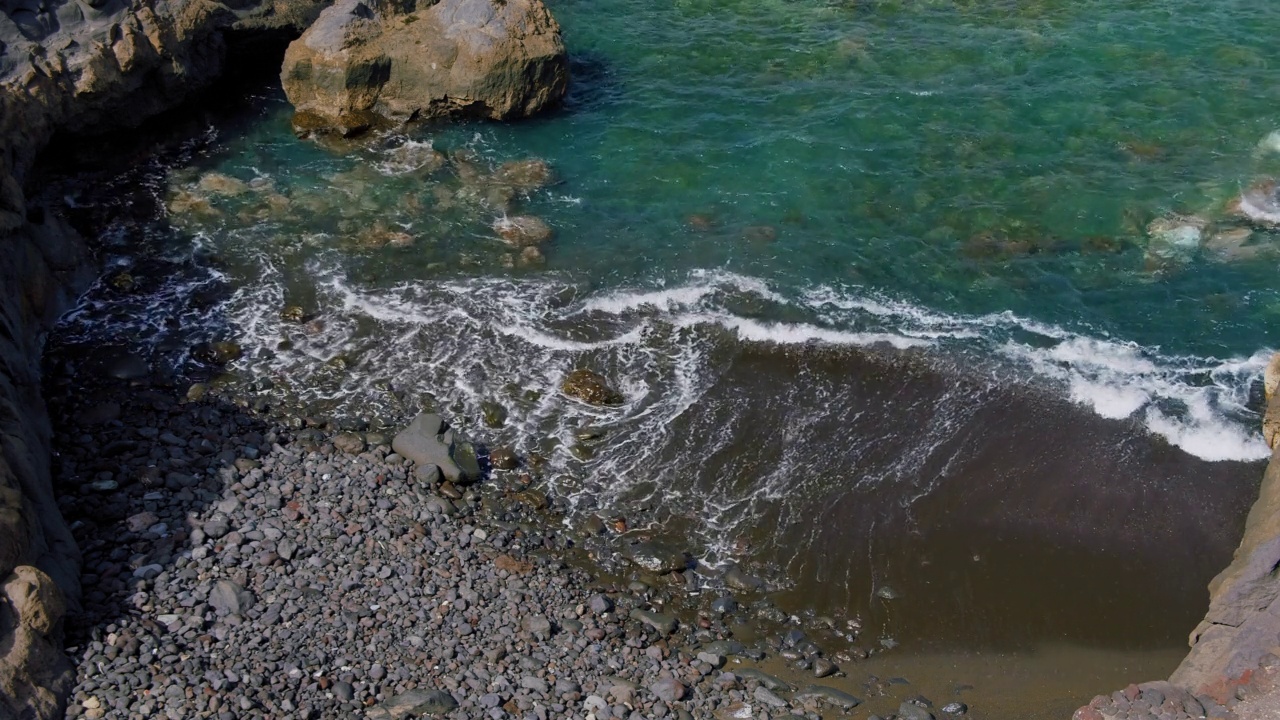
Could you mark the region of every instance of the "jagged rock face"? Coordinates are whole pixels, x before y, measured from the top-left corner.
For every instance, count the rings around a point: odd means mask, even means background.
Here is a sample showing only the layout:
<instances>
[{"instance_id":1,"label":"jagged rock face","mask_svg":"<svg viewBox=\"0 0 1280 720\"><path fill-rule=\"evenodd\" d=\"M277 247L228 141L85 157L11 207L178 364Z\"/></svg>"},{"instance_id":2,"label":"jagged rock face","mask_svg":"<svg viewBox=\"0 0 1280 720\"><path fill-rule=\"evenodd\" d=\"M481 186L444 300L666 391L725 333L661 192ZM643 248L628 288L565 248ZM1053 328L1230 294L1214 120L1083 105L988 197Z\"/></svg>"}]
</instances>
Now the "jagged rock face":
<instances>
[{"instance_id":1,"label":"jagged rock face","mask_svg":"<svg viewBox=\"0 0 1280 720\"><path fill-rule=\"evenodd\" d=\"M323 12L309 30L287 49L281 80L287 95L309 127L327 126L349 133L384 120L402 122L411 119L460 115L504 119L528 116L560 100L568 84L567 60L558 25L541 0L428 0L395 5L385 1L374 6L360 0L341 0Z\"/></svg>"},{"instance_id":2,"label":"jagged rock face","mask_svg":"<svg viewBox=\"0 0 1280 720\"><path fill-rule=\"evenodd\" d=\"M1231 564L1209 583L1210 605L1205 617L1191 635L1191 651L1169 679L1175 684L1223 703L1234 700L1236 686L1249 682L1263 661L1280 650L1280 529L1280 463L1277 459L1280 417L1280 358L1280 352L1271 359L1264 376L1266 407L1263 424L1264 435L1274 451L1264 475L1258 498L1248 514L1242 539Z\"/></svg>"},{"instance_id":3,"label":"jagged rock face","mask_svg":"<svg viewBox=\"0 0 1280 720\"><path fill-rule=\"evenodd\" d=\"M0 0L0 717L60 718L75 675L62 650L62 615L78 606L80 554L56 503L50 477L50 429L39 387L43 335L95 275L90 257L78 235L53 212L27 206L22 179L38 153L58 131L87 134L138 123L190 97L221 74L226 54L226 32L285 32L295 37L319 12L326 0L236 0L232 6L199 0Z\"/></svg>"},{"instance_id":4,"label":"jagged rock face","mask_svg":"<svg viewBox=\"0 0 1280 720\"><path fill-rule=\"evenodd\" d=\"M226 33L282 30L296 36L316 17L329 0L238 0L228 4L199 0L0 0L0 234L19 228L25 214L21 180L33 160L57 130L87 135L117 127L134 125L185 100L220 76L226 55Z\"/></svg>"}]
</instances>

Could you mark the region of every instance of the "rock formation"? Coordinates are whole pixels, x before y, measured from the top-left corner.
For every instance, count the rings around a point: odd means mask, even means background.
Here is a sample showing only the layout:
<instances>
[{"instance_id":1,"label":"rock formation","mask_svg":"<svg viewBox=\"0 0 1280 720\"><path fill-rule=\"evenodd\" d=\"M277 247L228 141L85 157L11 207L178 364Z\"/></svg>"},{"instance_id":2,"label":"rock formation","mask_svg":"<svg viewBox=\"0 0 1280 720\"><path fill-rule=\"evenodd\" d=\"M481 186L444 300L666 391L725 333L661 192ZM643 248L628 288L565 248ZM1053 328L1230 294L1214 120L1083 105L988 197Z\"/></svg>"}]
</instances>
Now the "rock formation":
<instances>
[{"instance_id":1,"label":"rock formation","mask_svg":"<svg viewBox=\"0 0 1280 720\"><path fill-rule=\"evenodd\" d=\"M0 654L0 717L59 718L75 677L62 649L62 617L79 603L79 555L74 539L61 516L50 481L50 429L40 390L40 363L44 334L95 274L89 254L75 232L50 209L29 206L23 187L25 173L56 132L87 134L137 123L186 99L220 75L227 55L228 34L240 32L247 38L279 33L295 36L320 12L321 0L248 0L225 5L207 0L0 0Z\"/></svg>"},{"instance_id":2,"label":"rock formation","mask_svg":"<svg viewBox=\"0 0 1280 720\"><path fill-rule=\"evenodd\" d=\"M332 128L349 135L385 120L401 122L419 118L467 116L503 119L532 115L562 98L568 83L567 62L558 24L540 0L442 0L438 2L338 0L287 51L281 77L286 94L299 112L295 124L301 130Z\"/></svg>"},{"instance_id":3,"label":"rock formation","mask_svg":"<svg viewBox=\"0 0 1280 720\"><path fill-rule=\"evenodd\" d=\"M1205 617L1191 635L1191 651L1171 677L1170 681L1195 693L1208 695L1223 703L1234 698L1235 686L1248 681L1269 652L1280 656L1280 465L1274 454L1264 474L1259 496L1248 515L1243 537L1231 564L1210 582L1210 607ZM1267 404L1264 420L1264 434L1274 453L1280 439L1274 429L1280 421L1280 354L1268 366L1264 382Z\"/></svg>"},{"instance_id":4,"label":"rock formation","mask_svg":"<svg viewBox=\"0 0 1280 720\"><path fill-rule=\"evenodd\" d=\"M1100 695L1074 713L1075 720L1111 720L1155 714L1178 719L1203 718L1218 719L1275 717L1280 705L1280 461L1276 460L1280 441L1280 352L1270 359L1263 378L1266 404L1262 432L1273 453L1262 480L1259 497L1248 513L1244 533L1231 564L1209 583L1210 599L1208 612L1190 636L1190 651L1167 682L1144 683L1107 695Z\"/></svg>"}]
</instances>

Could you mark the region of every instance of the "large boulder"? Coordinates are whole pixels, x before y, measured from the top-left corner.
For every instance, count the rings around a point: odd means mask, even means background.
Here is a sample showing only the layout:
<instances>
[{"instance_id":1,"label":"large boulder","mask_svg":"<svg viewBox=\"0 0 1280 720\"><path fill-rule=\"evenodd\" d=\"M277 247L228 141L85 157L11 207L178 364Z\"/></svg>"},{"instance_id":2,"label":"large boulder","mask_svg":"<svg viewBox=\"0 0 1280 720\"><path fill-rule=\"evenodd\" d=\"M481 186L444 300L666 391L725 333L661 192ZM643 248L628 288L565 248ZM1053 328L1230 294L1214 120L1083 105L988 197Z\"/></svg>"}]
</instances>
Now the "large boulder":
<instances>
[{"instance_id":1,"label":"large boulder","mask_svg":"<svg viewBox=\"0 0 1280 720\"><path fill-rule=\"evenodd\" d=\"M350 134L386 119L395 122L446 116L462 116L507 119L531 115L561 99L568 85L567 59L558 24L540 0L391 0L341 0L321 13L316 22L287 49L281 76L285 92L298 111L297 126L308 130L331 128Z\"/></svg>"},{"instance_id":2,"label":"large boulder","mask_svg":"<svg viewBox=\"0 0 1280 720\"><path fill-rule=\"evenodd\" d=\"M481 478L476 449L472 444L457 437L455 431L448 426L438 414L424 413L416 417L407 428L396 435L392 443L393 450L400 455L414 461L419 467L438 466L444 478L456 484L475 482Z\"/></svg>"}]
</instances>

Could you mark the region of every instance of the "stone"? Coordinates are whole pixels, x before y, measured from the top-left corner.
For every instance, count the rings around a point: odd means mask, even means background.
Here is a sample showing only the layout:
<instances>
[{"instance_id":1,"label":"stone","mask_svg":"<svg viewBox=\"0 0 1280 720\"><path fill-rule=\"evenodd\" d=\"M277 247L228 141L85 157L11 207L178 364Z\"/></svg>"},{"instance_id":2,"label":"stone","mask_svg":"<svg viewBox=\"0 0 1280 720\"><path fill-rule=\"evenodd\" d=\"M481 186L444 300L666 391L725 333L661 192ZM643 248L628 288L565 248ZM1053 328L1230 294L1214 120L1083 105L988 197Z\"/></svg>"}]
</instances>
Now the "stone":
<instances>
[{"instance_id":1,"label":"stone","mask_svg":"<svg viewBox=\"0 0 1280 720\"><path fill-rule=\"evenodd\" d=\"M396 435L392 442L392 449L400 455L413 461L420 467L431 465L437 466L444 478L454 483L463 484L477 481L482 477L472 444L457 439L454 433L438 414L424 413L416 417L407 428Z\"/></svg>"},{"instance_id":2,"label":"stone","mask_svg":"<svg viewBox=\"0 0 1280 720\"><path fill-rule=\"evenodd\" d=\"M550 637L552 628L550 621L544 616L538 615L527 615L521 619L521 625L522 629L537 638L543 639Z\"/></svg>"},{"instance_id":3,"label":"stone","mask_svg":"<svg viewBox=\"0 0 1280 720\"><path fill-rule=\"evenodd\" d=\"M754 680L770 690L779 691L789 691L793 689L788 683L776 677L755 668L743 668L735 670L735 674L744 679Z\"/></svg>"},{"instance_id":4,"label":"stone","mask_svg":"<svg viewBox=\"0 0 1280 720\"><path fill-rule=\"evenodd\" d=\"M747 573L738 566L734 565L727 568L723 574L722 577L726 585L733 589L746 592L759 591L765 589L765 582L761 579Z\"/></svg>"},{"instance_id":5,"label":"stone","mask_svg":"<svg viewBox=\"0 0 1280 720\"><path fill-rule=\"evenodd\" d=\"M563 382L561 388L563 393L593 405L620 405L625 401L621 393L611 387L602 376L592 371L580 368L569 373Z\"/></svg>"},{"instance_id":6,"label":"stone","mask_svg":"<svg viewBox=\"0 0 1280 720\"><path fill-rule=\"evenodd\" d=\"M910 702L902 702L898 708L897 717L901 720L935 720L934 715L926 709Z\"/></svg>"},{"instance_id":7,"label":"stone","mask_svg":"<svg viewBox=\"0 0 1280 720\"><path fill-rule=\"evenodd\" d=\"M649 687L650 691L657 697L664 702L668 703L680 701L684 698L687 691L684 685L678 681L671 678L662 678Z\"/></svg>"},{"instance_id":8,"label":"stone","mask_svg":"<svg viewBox=\"0 0 1280 720\"><path fill-rule=\"evenodd\" d=\"M787 701L777 696L773 691L768 688L763 686L758 686L753 693L753 697L758 701L767 706L777 708L784 708L788 706Z\"/></svg>"},{"instance_id":9,"label":"stone","mask_svg":"<svg viewBox=\"0 0 1280 720\"><path fill-rule=\"evenodd\" d=\"M501 164L493 176L493 180L497 183L511 187L517 191L526 194L550 185L553 179L551 168L544 160L533 158L523 160L511 161Z\"/></svg>"},{"instance_id":10,"label":"stone","mask_svg":"<svg viewBox=\"0 0 1280 720\"><path fill-rule=\"evenodd\" d=\"M628 544L621 549L623 556L636 565L650 572L657 574L664 574L672 572L682 572L690 567L693 561L690 555L686 552L659 542L647 541L640 541Z\"/></svg>"},{"instance_id":11,"label":"stone","mask_svg":"<svg viewBox=\"0 0 1280 720\"><path fill-rule=\"evenodd\" d=\"M231 580L222 579L215 582L209 594L208 602L217 612L219 616L238 615L243 615L246 610L254 605L255 599L252 593Z\"/></svg>"},{"instance_id":12,"label":"stone","mask_svg":"<svg viewBox=\"0 0 1280 720\"><path fill-rule=\"evenodd\" d=\"M348 135L354 127L451 116L507 119L529 116L559 101L568 85L568 64L559 26L540 0L446 0L424 5L390 2L367 4L358 0L340 0L324 10L308 30L287 48L281 73L284 92L300 113L307 113L313 127L329 126Z\"/></svg>"},{"instance_id":13,"label":"stone","mask_svg":"<svg viewBox=\"0 0 1280 720\"><path fill-rule=\"evenodd\" d=\"M794 699L802 702L812 699L841 709L846 711L858 706L862 701L854 696L837 689L820 685L809 685L795 694ZM900 707L899 717L905 717Z\"/></svg>"},{"instance_id":14,"label":"stone","mask_svg":"<svg viewBox=\"0 0 1280 720\"><path fill-rule=\"evenodd\" d=\"M481 411L486 425L491 428L501 428L504 424L508 416L508 412L505 407L498 403L490 401L486 401L481 404Z\"/></svg>"},{"instance_id":15,"label":"stone","mask_svg":"<svg viewBox=\"0 0 1280 720\"><path fill-rule=\"evenodd\" d=\"M504 216L494 222L493 229L506 243L514 247L523 248L540 245L550 239L553 233L549 225L539 218L532 216L516 216L508 217Z\"/></svg>"},{"instance_id":16,"label":"stone","mask_svg":"<svg viewBox=\"0 0 1280 720\"><path fill-rule=\"evenodd\" d=\"M597 615L601 615L610 612L614 609L614 603L610 598L602 594L596 594L591 596L588 602L591 611Z\"/></svg>"},{"instance_id":17,"label":"stone","mask_svg":"<svg viewBox=\"0 0 1280 720\"><path fill-rule=\"evenodd\" d=\"M661 635L669 635L675 631L677 625L677 621L673 616L637 608L632 610L629 617L653 628L658 631Z\"/></svg>"},{"instance_id":18,"label":"stone","mask_svg":"<svg viewBox=\"0 0 1280 720\"><path fill-rule=\"evenodd\" d=\"M958 716L966 714L968 710L968 707L965 703L956 701L947 704L942 707L940 711L951 715Z\"/></svg>"},{"instance_id":19,"label":"stone","mask_svg":"<svg viewBox=\"0 0 1280 720\"><path fill-rule=\"evenodd\" d=\"M355 455L363 452L366 448L366 443L364 437L357 433L347 432L335 436L332 441L334 447L338 450L345 453Z\"/></svg>"},{"instance_id":20,"label":"stone","mask_svg":"<svg viewBox=\"0 0 1280 720\"><path fill-rule=\"evenodd\" d=\"M492 467L499 470L515 470L519 465L519 461L516 455L510 448L503 447L499 447L492 450L490 454L490 462Z\"/></svg>"},{"instance_id":21,"label":"stone","mask_svg":"<svg viewBox=\"0 0 1280 720\"><path fill-rule=\"evenodd\" d=\"M722 656L717 654L703 651L697 654L697 660L717 669L724 666L726 659Z\"/></svg>"}]
</instances>

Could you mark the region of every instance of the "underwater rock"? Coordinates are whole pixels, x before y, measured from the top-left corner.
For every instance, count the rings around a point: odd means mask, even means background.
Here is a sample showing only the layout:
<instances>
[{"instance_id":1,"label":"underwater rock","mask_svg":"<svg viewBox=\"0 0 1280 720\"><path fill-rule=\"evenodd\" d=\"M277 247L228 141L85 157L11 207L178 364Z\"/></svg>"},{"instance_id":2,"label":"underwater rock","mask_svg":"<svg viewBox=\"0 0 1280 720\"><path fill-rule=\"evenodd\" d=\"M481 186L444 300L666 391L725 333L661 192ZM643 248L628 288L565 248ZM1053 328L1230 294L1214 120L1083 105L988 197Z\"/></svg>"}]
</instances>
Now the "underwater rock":
<instances>
[{"instance_id":1,"label":"underwater rock","mask_svg":"<svg viewBox=\"0 0 1280 720\"><path fill-rule=\"evenodd\" d=\"M248 193L250 189L249 185L243 181L218 172L210 172L202 176L196 186L198 190L208 195L212 195L228 197L235 197Z\"/></svg>"},{"instance_id":2,"label":"underwater rock","mask_svg":"<svg viewBox=\"0 0 1280 720\"><path fill-rule=\"evenodd\" d=\"M562 392L568 396L576 398L593 405L620 405L625 400L621 393L611 387L602 376L589 370L580 368L571 372L562 383Z\"/></svg>"},{"instance_id":3,"label":"underwater rock","mask_svg":"<svg viewBox=\"0 0 1280 720\"><path fill-rule=\"evenodd\" d=\"M517 191L526 194L550 185L553 179L551 170L548 164L540 159L533 158L524 160L507 162L501 165L494 174L493 179L497 183L508 186Z\"/></svg>"},{"instance_id":4,"label":"underwater rock","mask_svg":"<svg viewBox=\"0 0 1280 720\"><path fill-rule=\"evenodd\" d=\"M1146 228L1149 238L1145 258L1147 268L1155 270L1172 265L1185 264L1200 247L1206 223L1203 219L1195 216L1181 216L1173 215L1154 219Z\"/></svg>"},{"instance_id":5,"label":"underwater rock","mask_svg":"<svg viewBox=\"0 0 1280 720\"><path fill-rule=\"evenodd\" d=\"M533 216L501 217L493 223L493 229L510 245L521 248L538 245L550 239L552 231L545 221Z\"/></svg>"},{"instance_id":6,"label":"underwater rock","mask_svg":"<svg viewBox=\"0 0 1280 720\"><path fill-rule=\"evenodd\" d=\"M743 231L743 237L746 241L756 243L771 243L777 239L778 233L775 227L769 225L747 226Z\"/></svg>"},{"instance_id":7,"label":"underwater rock","mask_svg":"<svg viewBox=\"0 0 1280 720\"><path fill-rule=\"evenodd\" d=\"M506 119L532 115L562 98L568 85L568 63L558 24L540 0L443 0L435 4L365 3L355 0L341 0L323 11L312 26L286 51L281 78L287 97L304 116L308 133L328 126L346 135L384 119L399 123L411 120L452 116Z\"/></svg>"},{"instance_id":8,"label":"underwater rock","mask_svg":"<svg viewBox=\"0 0 1280 720\"><path fill-rule=\"evenodd\" d=\"M1248 228L1232 228L1218 231L1214 233L1205 241L1204 248L1214 258L1223 261L1235 261L1252 259L1258 256L1262 251L1262 247L1257 245L1249 246L1244 245L1253 237L1253 231Z\"/></svg>"},{"instance_id":9,"label":"underwater rock","mask_svg":"<svg viewBox=\"0 0 1280 720\"><path fill-rule=\"evenodd\" d=\"M1280 227L1280 187L1274 180L1265 180L1254 184L1242 193L1237 203L1239 212L1254 223L1267 228L1275 228Z\"/></svg>"}]
</instances>

